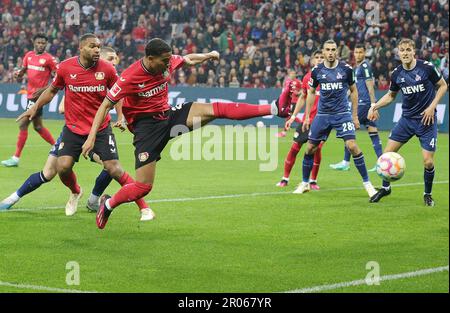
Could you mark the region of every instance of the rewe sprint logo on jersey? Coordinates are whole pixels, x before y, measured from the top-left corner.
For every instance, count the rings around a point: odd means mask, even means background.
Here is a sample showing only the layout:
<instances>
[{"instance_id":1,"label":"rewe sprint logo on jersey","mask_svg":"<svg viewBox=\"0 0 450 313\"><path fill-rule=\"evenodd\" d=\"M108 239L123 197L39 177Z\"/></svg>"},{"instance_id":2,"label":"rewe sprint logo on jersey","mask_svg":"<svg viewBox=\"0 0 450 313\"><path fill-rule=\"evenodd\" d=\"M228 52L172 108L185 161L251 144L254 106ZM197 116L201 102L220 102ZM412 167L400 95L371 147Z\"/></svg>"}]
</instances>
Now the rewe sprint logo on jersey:
<instances>
[{"instance_id":1,"label":"rewe sprint logo on jersey","mask_svg":"<svg viewBox=\"0 0 450 313\"><path fill-rule=\"evenodd\" d=\"M339 90L344 88L342 82L335 82L331 83L321 83L321 90Z\"/></svg>"}]
</instances>

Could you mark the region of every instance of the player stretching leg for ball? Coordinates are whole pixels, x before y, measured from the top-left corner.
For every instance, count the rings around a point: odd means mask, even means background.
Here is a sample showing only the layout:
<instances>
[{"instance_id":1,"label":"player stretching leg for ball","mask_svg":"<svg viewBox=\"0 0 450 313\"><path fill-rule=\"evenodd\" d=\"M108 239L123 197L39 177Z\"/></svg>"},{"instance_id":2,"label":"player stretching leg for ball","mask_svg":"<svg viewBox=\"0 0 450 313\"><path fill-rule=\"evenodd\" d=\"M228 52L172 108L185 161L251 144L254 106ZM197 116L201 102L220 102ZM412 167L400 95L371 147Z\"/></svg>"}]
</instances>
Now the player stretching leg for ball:
<instances>
[{"instance_id":1,"label":"player stretching leg for ball","mask_svg":"<svg viewBox=\"0 0 450 313\"><path fill-rule=\"evenodd\" d=\"M373 104L369 111L368 116L369 120L377 120L379 116L378 109L386 106L394 100L400 89L402 93L402 114L401 118L392 131L384 152L396 152L415 135L420 139L424 164L424 201L426 206L435 206L432 197L432 188L435 170L434 165L434 154L436 150L438 133L436 111L437 105L447 90L447 85L441 74L432 63L415 58L415 42L410 39L402 39L398 44L399 56L402 64L392 71L390 89L377 103ZM369 201L376 202L391 193L390 183L383 180L382 187Z\"/></svg>"},{"instance_id":2,"label":"player stretching leg for ball","mask_svg":"<svg viewBox=\"0 0 450 313\"><path fill-rule=\"evenodd\" d=\"M284 165L284 175L281 180L276 186L280 187L284 187L288 185L290 174L302 145L306 143L308 138L308 133L302 131L302 124L305 118L304 114L302 121L297 127L294 136L292 145L286 157ZM285 125L285 129L289 130L297 115L303 107L307 96L308 85L311 75L311 70L304 77L302 83L301 95L299 96L294 110L290 118ZM311 189L316 190L320 189L317 183L317 177L321 160L321 151L322 145L319 146L314 156L314 163L310 179L310 183ZM310 63L312 68L323 62L323 56L322 51L318 50L311 55ZM314 104L310 112L310 121L313 120L317 112L317 104L319 100L319 92L317 89ZM279 101L283 101L283 97L280 97ZM285 92L285 94L290 95L289 93Z\"/></svg>"},{"instance_id":3,"label":"player stretching leg for ball","mask_svg":"<svg viewBox=\"0 0 450 313\"><path fill-rule=\"evenodd\" d=\"M56 166L59 147L61 140L61 134L50 151L46 162L42 171L34 173L27 178L21 187L0 203L0 210L8 210L23 197L28 194L39 188L42 184L50 182L57 174ZM90 211L98 211L98 199L112 180L106 170L103 170L98 176L90 198L87 203L87 206ZM71 193L69 200L66 205L66 209L65 211L68 216L75 214L80 195L78 194ZM112 48L106 47L101 50L99 57L113 64L114 64L118 57ZM118 113L118 121L113 127L119 127L124 129L121 123L122 112ZM102 163L98 156L92 152L91 156L91 160L100 164ZM59 112L64 115L64 96L59 106ZM44 87L33 95L37 100L45 89Z\"/></svg>"},{"instance_id":4,"label":"player stretching leg for ball","mask_svg":"<svg viewBox=\"0 0 450 313\"><path fill-rule=\"evenodd\" d=\"M57 162L57 172L62 182L75 194L81 197L81 191L73 171L74 164L78 161L82 150L82 146L86 140L97 110L101 104L109 88L113 86L118 77L116 70L112 64L100 58L100 40L94 34L86 34L81 36L79 45L80 55L66 60L60 63L57 73L52 83L41 95L34 106L20 116L19 119L24 118L32 119L35 115L37 110L49 103L60 89L65 88L65 125L63 129L61 142L59 146ZM118 159L118 152L114 134L109 123L110 119L109 115L102 121L94 151L100 158L109 175L122 185L134 183L133 179L122 168ZM153 213L143 199L139 198L135 199L141 211L141 220L152 219Z\"/></svg>"},{"instance_id":5,"label":"player stretching leg for ball","mask_svg":"<svg viewBox=\"0 0 450 313\"><path fill-rule=\"evenodd\" d=\"M38 89L46 87L51 77L52 72L56 71L57 63L55 58L45 50L47 43L47 37L43 34L38 34L33 37L34 50L24 55L22 68L14 73L14 78L21 80L26 71L28 81L27 90L27 109L34 104L36 99L33 95ZM7 167L18 167L20 157L28 137L28 129L30 121L26 119L20 121L19 128L20 129L16 145L16 150L13 156L9 159L2 161L1 164ZM34 130L39 133L40 136L51 145L55 145L55 141L48 129L43 126L42 117L42 110L40 110L32 121Z\"/></svg>"},{"instance_id":6,"label":"player stretching leg for ball","mask_svg":"<svg viewBox=\"0 0 450 313\"><path fill-rule=\"evenodd\" d=\"M367 115L371 104L376 102L374 86L374 80L371 67L369 62L365 61L365 46L361 44L357 44L355 47L354 54L357 66L355 70L355 77L358 94L358 118L361 125L365 125L372 143L377 159L382 153L382 147L376 123L373 121L368 120ZM337 170L346 171L350 169L350 153L346 147L344 147L344 159L339 163L330 165L331 168ZM368 172L376 171L376 166L368 170Z\"/></svg>"},{"instance_id":7,"label":"player stretching leg for ball","mask_svg":"<svg viewBox=\"0 0 450 313\"><path fill-rule=\"evenodd\" d=\"M169 44L158 37L149 41L145 49L146 56L134 63L125 70L108 93L97 113L88 138L84 144L82 154L86 157L94 147L98 129L115 103L124 97L123 112L129 128L134 134L136 181L122 187L112 198L107 195L102 196L96 220L99 228L104 228L113 209L119 205L146 196L151 190L154 183L156 168L156 163L160 158L160 154L170 139L190 130L198 123L204 125L217 118L225 118L239 120L273 114L285 118L289 112L289 107L282 107L276 104L262 105L254 105L243 103L224 103L220 102L206 103L190 102L171 108L168 103L168 84L172 73L182 66L194 66L211 59L219 59L219 53L215 51L199 54L190 54L185 56L173 55Z\"/></svg>"},{"instance_id":8,"label":"player stretching leg for ball","mask_svg":"<svg viewBox=\"0 0 450 313\"><path fill-rule=\"evenodd\" d=\"M314 154L318 147L321 141L326 141L329 134L332 129L336 129L337 137L342 138L345 142L345 144L353 156L354 162L363 180L363 184L370 197L374 195L376 191L369 180L363 154L356 143L355 136L355 128L359 128L359 124L357 112L358 104L357 99L358 97L352 68L347 64L336 59L337 49L336 43L332 40L327 40L323 46L323 52L325 59L323 63L316 66L312 71L306 103L305 118L303 125L303 131L309 129L310 124L309 113L315 97L316 88L320 85L320 99L318 105L318 112L311 126L307 148L303 161L303 181L294 192L300 194L310 191L310 186L309 179L313 164ZM348 106L347 95L349 89L352 103L352 112L349 112Z\"/></svg>"}]
</instances>

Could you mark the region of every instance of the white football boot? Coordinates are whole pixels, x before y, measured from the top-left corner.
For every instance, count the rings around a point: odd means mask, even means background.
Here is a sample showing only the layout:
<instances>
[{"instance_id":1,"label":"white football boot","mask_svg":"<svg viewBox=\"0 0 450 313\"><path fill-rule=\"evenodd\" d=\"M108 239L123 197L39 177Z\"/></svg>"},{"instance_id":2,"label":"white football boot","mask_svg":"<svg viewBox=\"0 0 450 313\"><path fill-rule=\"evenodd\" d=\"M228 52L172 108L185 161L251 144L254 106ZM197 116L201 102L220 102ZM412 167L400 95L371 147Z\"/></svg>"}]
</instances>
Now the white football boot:
<instances>
[{"instance_id":1,"label":"white football boot","mask_svg":"<svg viewBox=\"0 0 450 313\"><path fill-rule=\"evenodd\" d=\"M76 213L79 199L82 197L83 193L83 192L80 186L80 193L76 194L71 193L68 201L65 208L65 212L66 216L71 216L75 214Z\"/></svg>"}]
</instances>

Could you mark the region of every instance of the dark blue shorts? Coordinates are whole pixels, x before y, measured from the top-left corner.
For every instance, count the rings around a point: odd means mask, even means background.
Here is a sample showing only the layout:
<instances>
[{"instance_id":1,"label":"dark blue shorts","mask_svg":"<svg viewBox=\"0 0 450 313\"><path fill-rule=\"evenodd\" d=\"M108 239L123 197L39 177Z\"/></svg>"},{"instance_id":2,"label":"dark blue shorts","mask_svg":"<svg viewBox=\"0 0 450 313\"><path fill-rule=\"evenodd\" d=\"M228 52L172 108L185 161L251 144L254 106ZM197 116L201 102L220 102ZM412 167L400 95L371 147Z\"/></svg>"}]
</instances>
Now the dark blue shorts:
<instances>
[{"instance_id":1,"label":"dark blue shorts","mask_svg":"<svg viewBox=\"0 0 450 313\"><path fill-rule=\"evenodd\" d=\"M366 126L366 129L369 126L373 127L377 127L376 122L372 121L371 121L367 118L368 112L370 108L370 104L366 105L358 105L358 119L360 123L360 125L362 125Z\"/></svg>"},{"instance_id":2,"label":"dark blue shorts","mask_svg":"<svg viewBox=\"0 0 450 313\"><path fill-rule=\"evenodd\" d=\"M312 123L308 138L312 143L317 144L321 141L326 141L331 130L336 129L336 138L342 138L345 140L355 139L355 129L351 113L348 112L334 115L326 114L317 114Z\"/></svg>"},{"instance_id":3,"label":"dark blue shorts","mask_svg":"<svg viewBox=\"0 0 450 313\"><path fill-rule=\"evenodd\" d=\"M394 127L391 132L389 139L402 143L408 142L414 135L418 137L421 145L422 149L433 152L436 150L438 129L437 124L437 118L435 115L435 122L431 125L427 126L421 123L421 118L413 118L401 117L398 123Z\"/></svg>"}]
</instances>

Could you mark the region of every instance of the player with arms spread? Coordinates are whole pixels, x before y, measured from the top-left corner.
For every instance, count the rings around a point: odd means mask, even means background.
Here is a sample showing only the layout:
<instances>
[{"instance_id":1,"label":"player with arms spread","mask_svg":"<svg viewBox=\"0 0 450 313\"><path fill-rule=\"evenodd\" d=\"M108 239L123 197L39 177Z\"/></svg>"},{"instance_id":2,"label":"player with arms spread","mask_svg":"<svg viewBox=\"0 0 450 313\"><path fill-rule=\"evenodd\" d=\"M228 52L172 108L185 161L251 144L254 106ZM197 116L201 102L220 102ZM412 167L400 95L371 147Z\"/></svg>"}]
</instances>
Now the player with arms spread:
<instances>
[{"instance_id":1,"label":"player with arms spread","mask_svg":"<svg viewBox=\"0 0 450 313\"><path fill-rule=\"evenodd\" d=\"M438 133L436 111L437 105L447 90L447 85L441 74L432 63L415 58L415 42L410 39L401 39L398 44L399 57L402 63L392 72L390 89L380 100L371 106L368 115L369 120L377 120L379 116L379 109L391 103L396 97L397 93L401 90L402 94L402 115L399 121L392 130L384 152L396 152L415 135L418 137L421 145L424 164L424 202L426 206L434 206L434 201L432 197L432 188L435 170L434 165L434 155L436 150ZM390 183L383 180L382 187L369 201L376 202L391 193Z\"/></svg>"},{"instance_id":2,"label":"player with arms spread","mask_svg":"<svg viewBox=\"0 0 450 313\"><path fill-rule=\"evenodd\" d=\"M38 34L33 37L34 50L25 54L23 61L22 68L14 73L14 77L20 80L26 72L28 81L27 90L27 109L32 106L37 98L34 97L35 92L42 88L47 86L52 73L56 71L57 65L56 59L49 53L45 51L47 43L47 37L43 34ZM9 159L2 161L1 164L7 167L16 167L18 166L22 151L28 138L28 128L31 121L27 119L22 119L19 124L19 133L16 145L16 150L13 156ZM43 126L42 117L43 111L38 109L36 116L32 121L34 130L39 133L40 136L51 145L55 145L55 141L48 129Z\"/></svg>"},{"instance_id":3,"label":"player with arms spread","mask_svg":"<svg viewBox=\"0 0 450 313\"><path fill-rule=\"evenodd\" d=\"M354 162L363 180L363 184L370 198L377 192L369 180L363 154L356 142L355 129L359 128L359 123L357 111L358 107L358 96L352 68L344 62L340 62L336 57L337 51L337 44L332 40L327 40L323 46L324 62L313 68L310 80L305 112L306 117L303 123L303 131L309 129L310 123L309 115L310 109L315 99L316 88L320 85L320 99L318 105L318 112L311 125L308 140L307 150L305 153L303 163L303 180L295 192L301 194L310 190L310 186L309 179L313 164L314 153L321 142L327 140L328 136L332 129L336 129L336 136L343 139L347 147L353 156ZM352 112L349 112L347 93L350 89L350 96L352 104Z\"/></svg>"},{"instance_id":4,"label":"player with arms spread","mask_svg":"<svg viewBox=\"0 0 450 313\"><path fill-rule=\"evenodd\" d=\"M290 174L302 145L306 143L308 139L308 132L302 130L302 125L306 116L304 114L302 119L295 131L292 145L285 160L284 167L284 175L279 183L277 183L277 186L284 187L288 185ZM302 83L301 93L297 101L293 112L290 118L285 125L285 129L289 129L296 119L298 114L303 107L307 96L307 92L309 88L308 84L311 76L311 70L304 77ZM317 183L317 177L321 161L321 152L322 144L320 144L314 155L314 163L312 171L311 170L310 185L311 189L318 190L320 189ZM313 53L310 62L312 68L323 62L323 56L322 51L318 50ZM310 111L310 121L312 121L317 113L317 106L319 99L319 90L317 90L314 104Z\"/></svg>"},{"instance_id":5,"label":"player with arms spread","mask_svg":"<svg viewBox=\"0 0 450 313\"><path fill-rule=\"evenodd\" d=\"M78 162L82 147L88 135L96 113L109 88L113 86L118 77L116 70L112 64L107 61L100 59L100 40L93 34L86 34L81 36L79 45L80 55L66 60L60 64L53 82L41 95L34 106L20 116L19 119L24 118L32 119L40 108L50 102L59 90L65 88L65 125L62 132L61 142L59 146L56 168L61 181L71 190L74 199L73 203L77 203L82 194L81 188L77 183L76 177L72 169L75 162ZM122 185L135 182L122 168L118 159L118 153L114 135L110 125L110 118L109 114L99 126L99 133L96 142L96 147L92 150L99 156L107 173ZM149 218L153 218L153 214L144 200L139 198L135 199L141 211L141 219L148 215ZM76 206L72 209L76 211Z\"/></svg>"},{"instance_id":6,"label":"player with arms spread","mask_svg":"<svg viewBox=\"0 0 450 313\"><path fill-rule=\"evenodd\" d=\"M283 117L287 116L289 112L289 107L283 107L277 104L259 105L254 105L243 103L229 103L215 102L211 104L207 103L190 102L171 108L168 103L168 86L171 74L178 68L182 66L193 66L211 59L219 59L219 53L215 51L199 54L190 54L185 56L173 55L169 44L162 39L154 38L146 45L144 57L133 64L123 72L115 84L109 91L97 113L88 138L83 146L82 154L86 157L94 147L99 127L103 124L108 112L120 99L124 98L123 107L123 113L127 121L129 128L134 134L136 182L123 186L112 198L107 195L102 196L96 221L99 228L104 228L113 209L119 205L145 196L152 190L156 169L156 163L160 158L160 154L170 139L194 128L194 122L203 125L217 118L244 119L273 114Z\"/></svg>"}]
</instances>

